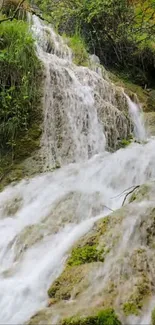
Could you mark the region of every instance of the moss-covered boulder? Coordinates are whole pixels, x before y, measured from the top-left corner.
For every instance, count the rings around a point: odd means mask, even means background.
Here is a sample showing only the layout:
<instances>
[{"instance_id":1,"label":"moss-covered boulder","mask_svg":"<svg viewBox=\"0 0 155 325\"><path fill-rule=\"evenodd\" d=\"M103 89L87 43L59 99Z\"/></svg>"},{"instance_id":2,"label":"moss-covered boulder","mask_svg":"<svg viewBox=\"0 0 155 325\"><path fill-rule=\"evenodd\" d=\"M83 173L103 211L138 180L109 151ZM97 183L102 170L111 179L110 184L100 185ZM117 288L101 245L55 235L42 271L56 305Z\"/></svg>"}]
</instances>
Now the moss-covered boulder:
<instances>
[{"instance_id":1,"label":"moss-covered boulder","mask_svg":"<svg viewBox=\"0 0 155 325\"><path fill-rule=\"evenodd\" d=\"M54 282L49 289L48 292L49 297L52 298L52 302L54 297L55 301L56 302L62 300L68 300L72 298L73 299L80 293L83 288L88 286L89 280L85 281L86 278L88 273L88 270L93 269L94 265L93 264L89 266L89 269L87 265L75 266L66 268L62 274L60 275L58 279L54 281ZM48 302L51 303L51 300Z\"/></svg>"},{"instance_id":2,"label":"moss-covered boulder","mask_svg":"<svg viewBox=\"0 0 155 325\"><path fill-rule=\"evenodd\" d=\"M118 318L113 309L104 309L106 310L101 310L97 315L86 317L73 317L68 319L64 319L61 324L62 325L121 325L121 323Z\"/></svg>"},{"instance_id":3,"label":"moss-covered boulder","mask_svg":"<svg viewBox=\"0 0 155 325\"><path fill-rule=\"evenodd\" d=\"M40 312L41 317L40 325L44 318L49 325L53 320L75 323L78 318L79 324L84 324L92 319L100 310L112 308L116 310L122 323L128 323L128 317L134 316L137 323L145 310L145 306L154 294L154 284L155 262L154 249L155 227L155 206L154 202L155 188L155 183L151 182L138 188L135 193L131 194L129 200L124 207L113 213L109 216L98 221L94 225L91 231L83 237L79 241L70 252L63 272L51 285L48 291L49 299L47 306L44 310ZM33 320L31 324L35 324L35 316ZM40 317L38 312L36 317Z\"/></svg>"}]
</instances>

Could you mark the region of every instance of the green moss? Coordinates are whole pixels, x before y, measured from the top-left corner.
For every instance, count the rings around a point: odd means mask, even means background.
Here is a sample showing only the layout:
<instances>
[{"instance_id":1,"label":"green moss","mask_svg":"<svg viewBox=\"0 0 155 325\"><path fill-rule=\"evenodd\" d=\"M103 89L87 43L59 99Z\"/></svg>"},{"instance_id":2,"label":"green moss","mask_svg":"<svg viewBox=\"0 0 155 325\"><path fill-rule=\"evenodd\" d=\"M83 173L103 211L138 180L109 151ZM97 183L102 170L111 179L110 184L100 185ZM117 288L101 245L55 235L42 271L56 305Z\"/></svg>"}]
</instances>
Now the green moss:
<instances>
[{"instance_id":1,"label":"green moss","mask_svg":"<svg viewBox=\"0 0 155 325\"><path fill-rule=\"evenodd\" d=\"M136 201L140 201L144 199L144 198L147 199L149 198L149 194L150 186L148 185L143 185L141 186L140 187L140 188L134 191L130 198L129 203L131 203L136 200Z\"/></svg>"},{"instance_id":2,"label":"green moss","mask_svg":"<svg viewBox=\"0 0 155 325\"><path fill-rule=\"evenodd\" d=\"M123 310L126 316L134 314L132 315L138 315L139 313L139 311L136 305L132 302L128 302L123 305Z\"/></svg>"},{"instance_id":3,"label":"green moss","mask_svg":"<svg viewBox=\"0 0 155 325\"><path fill-rule=\"evenodd\" d=\"M38 313L31 317L31 318L27 323L26 321L26 325L36 325L40 324L41 321L41 324L47 324L45 325L49 324L49 319L47 314L46 316L46 310L41 310L43 311L39 311Z\"/></svg>"},{"instance_id":4,"label":"green moss","mask_svg":"<svg viewBox=\"0 0 155 325\"><path fill-rule=\"evenodd\" d=\"M110 217L108 216L104 218L97 223L97 230L95 238L97 243L99 241L97 240L101 237L100 236L105 234L108 228L108 226L110 222Z\"/></svg>"},{"instance_id":5,"label":"green moss","mask_svg":"<svg viewBox=\"0 0 155 325\"><path fill-rule=\"evenodd\" d=\"M124 148L129 145L130 145L132 141L130 140L132 139L126 140L128 139L123 139L119 142L118 147L119 148Z\"/></svg>"},{"instance_id":6,"label":"green moss","mask_svg":"<svg viewBox=\"0 0 155 325\"><path fill-rule=\"evenodd\" d=\"M130 199L129 203L135 202L134 201L137 199L137 195L134 193L133 193Z\"/></svg>"},{"instance_id":7,"label":"green moss","mask_svg":"<svg viewBox=\"0 0 155 325\"><path fill-rule=\"evenodd\" d=\"M22 161L30 156L35 150L39 149L40 145L40 136L42 131L40 127L40 126L35 123L28 129L28 130L21 138L17 139L14 147L14 151L12 152L7 152L5 155L3 154L0 159L0 191L3 190L4 186L5 186L14 181L18 181L24 177L28 175L25 174L24 168L21 164ZM38 124L40 123L39 118L38 120Z\"/></svg>"},{"instance_id":8,"label":"green moss","mask_svg":"<svg viewBox=\"0 0 155 325\"><path fill-rule=\"evenodd\" d=\"M155 325L155 308L154 308L151 315L151 325Z\"/></svg>"},{"instance_id":9,"label":"green moss","mask_svg":"<svg viewBox=\"0 0 155 325\"><path fill-rule=\"evenodd\" d=\"M136 286L135 291L131 296L128 302L126 302L123 306L123 310L125 314L126 315L135 314L133 315L138 315L142 307L143 307L144 299L150 294L149 279L144 275Z\"/></svg>"},{"instance_id":10,"label":"green moss","mask_svg":"<svg viewBox=\"0 0 155 325\"><path fill-rule=\"evenodd\" d=\"M86 245L81 247L80 246L73 249L70 257L67 263L70 266L80 265L82 264L94 262L101 261L103 262L104 260L103 256L104 250L98 250L96 245L88 246L90 245Z\"/></svg>"},{"instance_id":11,"label":"green moss","mask_svg":"<svg viewBox=\"0 0 155 325\"><path fill-rule=\"evenodd\" d=\"M121 324L118 318L113 309L104 309L106 310L101 310L97 315L85 317L74 317L66 319L65 318L62 322L62 325L121 325Z\"/></svg>"},{"instance_id":12,"label":"green moss","mask_svg":"<svg viewBox=\"0 0 155 325\"><path fill-rule=\"evenodd\" d=\"M75 288L76 285L81 283L82 279L84 278L87 273L87 267L82 265L79 266L71 267L65 269L63 273L59 276L57 280L54 281L54 282L49 289L48 292L49 297L58 300L66 300L70 299L72 293Z\"/></svg>"}]
</instances>

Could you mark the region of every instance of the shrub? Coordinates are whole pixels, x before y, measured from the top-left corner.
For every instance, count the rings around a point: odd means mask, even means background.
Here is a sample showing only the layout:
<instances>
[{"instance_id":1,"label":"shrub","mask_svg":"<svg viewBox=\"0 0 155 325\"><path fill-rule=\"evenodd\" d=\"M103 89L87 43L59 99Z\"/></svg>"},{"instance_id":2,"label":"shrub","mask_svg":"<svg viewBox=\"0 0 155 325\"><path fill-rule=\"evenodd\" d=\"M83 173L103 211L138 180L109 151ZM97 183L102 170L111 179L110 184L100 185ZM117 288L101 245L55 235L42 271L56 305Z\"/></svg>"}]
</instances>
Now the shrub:
<instances>
[{"instance_id":1,"label":"shrub","mask_svg":"<svg viewBox=\"0 0 155 325\"><path fill-rule=\"evenodd\" d=\"M40 89L41 65L35 53L34 41L29 31L28 25L25 22L14 20L15 21L2 23L0 31L0 100L1 104L0 117L0 152L4 153L12 148L12 152L16 144L17 137L22 136L29 128L34 121L40 120L41 116L40 111L38 108L40 101Z\"/></svg>"}]
</instances>

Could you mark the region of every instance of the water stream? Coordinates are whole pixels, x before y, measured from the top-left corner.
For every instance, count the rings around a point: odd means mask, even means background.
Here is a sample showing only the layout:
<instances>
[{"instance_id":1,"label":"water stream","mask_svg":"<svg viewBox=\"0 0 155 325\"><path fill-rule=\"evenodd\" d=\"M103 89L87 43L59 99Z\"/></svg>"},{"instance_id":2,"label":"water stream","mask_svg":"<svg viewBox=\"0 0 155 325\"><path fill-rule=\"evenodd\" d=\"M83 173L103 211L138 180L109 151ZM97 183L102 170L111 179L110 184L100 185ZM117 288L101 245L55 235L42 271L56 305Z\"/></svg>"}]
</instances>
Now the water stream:
<instances>
[{"instance_id":1,"label":"water stream","mask_svg":"<svg viewBox=\"0 0 155 325\"><path fill-rule=\"evenodd\" d=\"M103 79L93 71L86 68L73 68L71 51L54 32L51 28L45 26L44 29L38 19L34 18L33 31L40 36L37 43L39 56L45 64L46 72L45 99L45 127L42 142L42 154L45 158L44 162L46 172L53 163L53 155L62 162L63 157L69 157L64 167L54 172L48 172L9 186L0 195L0 324L22 324L26 321L36 312L47 304L47 290L52 281L61 273L70 249L77 240L91 229L95 221L117 209L122 205L123 197L116 196L131 186L145 183L148 179L155 179L155 139L149 139L146 144L133 143L125 149L121 149L113 153L106 151L106 132L98 118L98 114L91 91L100 81L100 98L98 104L107 103L109 110L116 117L120 116L117 108L114 107L115 96L114 95L115 87L111 88L109 82ZM145 132L138 106L128 99L129 109L130 109L137 139L145 140ZM60 113L60 123L63 122L63 143L60 150L56 133L56 114ZM67 96L61 96L58 101L60 106L56 106L56 112L52 112L53 102L57 95L55 83ZM49 44L41 34L43 30L48 34L52 34L55 43L53 52L52 47L46 51ZM64 88L66 74L69 81L68 86ZM51 78L50 71L56 71ZM66 142L68 147L64 147Z\"/></svg>"}]
</instances>

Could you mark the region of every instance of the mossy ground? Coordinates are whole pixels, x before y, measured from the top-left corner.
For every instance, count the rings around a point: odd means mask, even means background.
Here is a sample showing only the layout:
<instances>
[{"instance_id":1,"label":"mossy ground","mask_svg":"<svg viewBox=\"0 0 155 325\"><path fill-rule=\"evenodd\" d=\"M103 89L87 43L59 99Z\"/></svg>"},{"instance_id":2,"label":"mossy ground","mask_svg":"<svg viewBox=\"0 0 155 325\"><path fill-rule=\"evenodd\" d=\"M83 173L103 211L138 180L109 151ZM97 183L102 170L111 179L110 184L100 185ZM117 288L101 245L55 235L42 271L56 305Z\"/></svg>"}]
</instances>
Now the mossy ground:
<instances>
[{"instance_id":1,"label":"mossy ground","mask_svg":"<svg viewBox=\"0 0 155 325\"><path fill-rule=\"evenodd\" d=\"M144 199L149 199L149 196L150 186L146 184L144 185L143 185L139 188L134 191L131 196L129 200L129 203L131 203L135 201L139 201L143 200L144 196L146 198Z\"/></svg>"}]
</instances>

